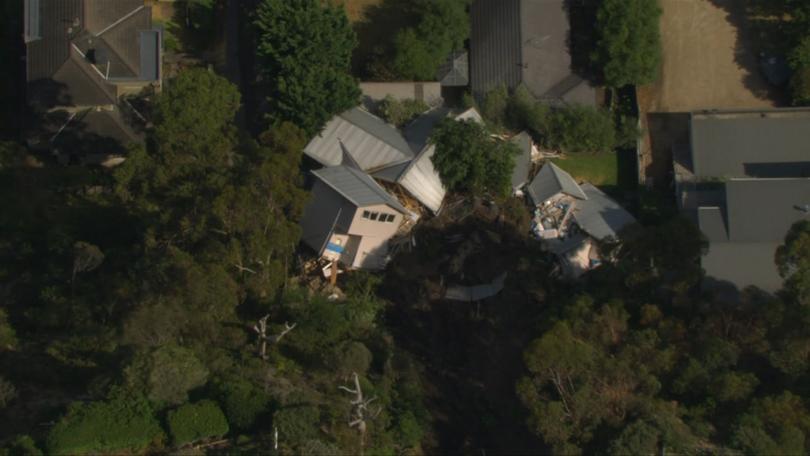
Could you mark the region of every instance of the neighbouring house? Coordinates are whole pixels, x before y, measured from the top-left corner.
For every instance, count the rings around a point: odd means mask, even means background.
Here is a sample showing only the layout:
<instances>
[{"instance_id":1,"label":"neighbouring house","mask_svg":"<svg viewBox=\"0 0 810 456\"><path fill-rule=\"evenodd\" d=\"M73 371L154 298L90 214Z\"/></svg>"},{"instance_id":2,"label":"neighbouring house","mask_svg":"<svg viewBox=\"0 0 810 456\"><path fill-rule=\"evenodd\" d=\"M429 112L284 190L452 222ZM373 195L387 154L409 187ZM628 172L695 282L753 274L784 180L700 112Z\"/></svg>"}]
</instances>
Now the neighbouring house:
<instances>
[{"instance_id":1,"label":"neighbouring house","mask_svg":"<svg viewBox=\"0 0 810 456\"><path fill-rule=\"evenodd\" d=\"M403 223L419 218L415 207L409 210L400 198L416 202L435 214L441 210L446 191L431 160L436 147L428 142L430 135L437 123L447 117L482 122L480 115L473 109L459 114L441 106L425 113L406 126L402 132L386 122L361 108L354 108L338 115L329 121L320 134L313 138L304 149L304 154L324 167L313 172L315 182L312 191L312 201L306 209L302 222L303 242L315 250L319 256L331 261L338 261L348 268L379 269L384 267L388 257L388 241L395 236Z\"/></svg>"},{"instance_id":2,"label":"neighbouring house","mask_svg":"<svg viewBox=\"0 0 810 456\"><path fill-rule=\"evenodd\" d=\"M600 265L603 260L599 254L597 242L617 238L622 229L635 222L634 218L616 202L590 183L578 184L572 176L552 162L547 162L526 188L529 199L535 210L534 215L533 230L536 236L543 240L545 246L559 258L566 276L575 278L583 273Z\"/></svg>"},{"instance_id":3,"label":"neighbouring house","mask_svg":"<svg viewBox=\"0 0 810 456\"><path fill-rule=\"evenodd\" d=\"M673 163L675 175L677 201L682 213L694 221L708 240L709 248L701 262L705 273L704 288L716 291L720 297L735 296L746 287L753 286L769 293L777 292L783 285L774 261L775 252L793 223L810 218L810 109L775 109L758 111L723 111L697 112L690 115L690 143L673 148Z\"/></svg>"},{"instance_id":4,"label":"neighbouring house","mask_svg":"<svg viewBox=\"0 0 810 456\"><path fill-rule=\"evenodd\" d=\"M138 93L147 87L158 87L161 80L161 32L153 28L151 10L142 0L24 0L24 23L26 55L27 100L32 115L26 137L31 149L49 152L63 160L100 163L125 153L129 144L143 139L134 126L141 116L124 100L125 96Z\"/></svg>"},{"instance_id":5,"label":"neighbouring house","mask_svg":"<svg viewBox=\"0 0 810 456\"><path fill-rule=\"evenodd\" d=\"M538 99L553 105L574 103L592 106L596 104L596 92L592 85L573 71L569 43L570 28L566 0L474 0L471 6L471 29L469 62L471 87L474 94L480 96L501 85L512 91L522 84Z\"/></svg>"}]
</instances>

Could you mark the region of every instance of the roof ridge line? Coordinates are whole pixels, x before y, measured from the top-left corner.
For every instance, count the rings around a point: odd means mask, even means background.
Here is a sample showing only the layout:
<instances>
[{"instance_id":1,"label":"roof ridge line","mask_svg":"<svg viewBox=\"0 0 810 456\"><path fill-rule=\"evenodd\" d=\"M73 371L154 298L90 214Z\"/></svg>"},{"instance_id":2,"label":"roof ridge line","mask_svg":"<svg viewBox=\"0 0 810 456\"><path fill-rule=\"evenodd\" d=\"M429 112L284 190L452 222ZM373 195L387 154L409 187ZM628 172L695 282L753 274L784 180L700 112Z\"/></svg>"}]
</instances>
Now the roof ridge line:
<instances>
[{"instance_id":1,"label":"roof ridge line","mask_svg":"<svg viewBox=\"0 0 810 456\"><path fill-rule=\"evenodd\" d=\"M101 37L101 35L112 29L116 27L146 7L145 5L140 5L132 11L126 14L99 32L92 34L96 37Z\"/></svg>"},{"instance_id":2,"label":"roof ridge line","mask_svg":"<svg viewBox=\"0 0 810 456\"><path fill-rule=\"evenodd\" d=\"M359 107L352 108L361 112L373 118L382 122L386 127L390 128L396 132L408 147L408 148L412 155L414 155L407 140L397 128L395 128L383 119L358 106ZM365 132L380 141L398 151L405 153L395 145L382 138L378 135L355 123L343 116L344 113L337 115L345 121L353 125L357 128Z\"/></svg>"}]
</instances>

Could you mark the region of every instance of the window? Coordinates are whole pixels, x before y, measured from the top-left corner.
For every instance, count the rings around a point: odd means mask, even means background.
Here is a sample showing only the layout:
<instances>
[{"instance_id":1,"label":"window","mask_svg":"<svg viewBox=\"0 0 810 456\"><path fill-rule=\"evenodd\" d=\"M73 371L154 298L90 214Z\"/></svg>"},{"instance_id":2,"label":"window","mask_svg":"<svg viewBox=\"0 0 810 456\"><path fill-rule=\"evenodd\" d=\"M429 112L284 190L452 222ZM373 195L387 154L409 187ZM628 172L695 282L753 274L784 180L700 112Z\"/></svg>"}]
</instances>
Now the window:
<instances>
[{"instance_id":1,"label":"window","mask_svg":"<svg viewBox=\"0 0 810 456\"><path fill-rule=\"evenodd\" d=\"M370 218L370 220L376 221L378 219L379 213L375 212L372 212Z\"/></svg>"},{"instance_id":2,"label":"window","mask_svg":"<svg viewBox=\"0 0 810 456\"><path fill-rule=\"evenodd\" d=\"M395 219L395 215L391 214L387 214L387 220L386 218L385 222L392 223Z\"/></svg>"},{"instance_id":3,"label":"window","mask_svg":"<svg viewBox=\"0 0 810 456\"><path fill-rule=\"evenodd\" d=\"M366 219L369 219L371 214L370 213L369 211L363 211L362 217Z\"/></svg>"}]
</instances>

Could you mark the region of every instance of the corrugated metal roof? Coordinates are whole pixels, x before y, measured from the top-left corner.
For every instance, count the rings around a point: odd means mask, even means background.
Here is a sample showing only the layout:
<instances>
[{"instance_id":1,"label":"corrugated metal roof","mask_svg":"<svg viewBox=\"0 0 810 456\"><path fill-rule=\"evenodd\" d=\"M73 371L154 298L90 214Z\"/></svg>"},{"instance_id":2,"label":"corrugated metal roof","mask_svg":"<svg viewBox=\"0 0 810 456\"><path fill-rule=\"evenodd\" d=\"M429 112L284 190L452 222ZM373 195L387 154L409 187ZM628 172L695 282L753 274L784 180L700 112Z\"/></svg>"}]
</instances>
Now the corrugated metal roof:
<instances>
[{"instance_id":1,"label":"corrugated metal roof","mask_svg":"<svg viewBox=\"0 0 810 456\"><path fill-rule=\"evenodd\" d=\"M404 136L412 150L416 153L420 152L425 148L434 129L442 120L446 118L451 111L447 108L443 107L437 107L421 115L408 124L404 130Z\"/></svg>"},{"instance_id":2,"label":"corrugated metal roof","mask_svg":"<svg viewBox=\"0 0 810 456\"><path fill-rule=\"evenodd\" d=\"M521 81L521 39L520 0L475 0L471 5L470 70L470 80L473 92L477 94L483 94L501 85L514 89Z\"/></svg>"},{"instance_id":3,"label":"corrugated metal roof","mask_svg":"<svg viewBox=\"0 0 810 456\"><path fill-rule=\"evenodd\" d=\"M711 242L708 251L702 258L701 265L705 272L704 287L716 291L726 292L732 297L745 288L753 285L766 292L773 293L782 288L783 280L779 275L774 260L775 252L779 244L775 242L752 243L736 242Z\"/></svg>"},{"instance_id":4,"label":"corrugated metal roof","mask_svg":"<svg viewBox=\"0 0 810 456\"><path fill-rule=\"evenodd\" d=\"M699 177L761 177L765 178L810 177L810 110L780 110L741 113L737 112L720 112L704 114L694 114L691 119L692 159L693 173Z\"/></svg>"},{"instance_id":5,"label":"corrugated metal roof","mask_svg":"<svg viewBox=\"0 0 810 456\"><path fill-rule=\"evenodd\" d=\"M441 207L446 194L446 190L442 183L440 176L433 166L432 159L435 152L435 146L432 145L427 148L416 158L398 181L411 195L433 212L437 214Z\"/></svg>"},{"instance_id":6,"label":"corrugated metal roof","mask_svg":"<svg viewBox=\"0 0 810 456\"><path fill-rule=\"evenodd\" d=\"M355 108L339 115L330 120L320 134L311 140L304 150L306 154L325 166L335 166L340 164L342 155L341 142L351 151L355 159L365 171L371 171L384 167L409 161L414 155L404 138L396 129L375 116L359 108Z\"/></svg>"},{"instance_id":7,"label":"corrugated metal roof","mask_svg":"<svg viewBox=\"0 0 810 456\"><path fill-rule=\"evenodd\" d=\"M547 162L528 186L527 191L530 197L535 205L540 205L547 200L561 192L573 197L584 200L588 198L570 174L566 172L551 162Z\"/></svg>"},{"instance_id":8,"label":"corrugated metal roof","mask_svg":"<svg viewBox=\"0 0 810 456\"><path fill-rule=\"evenodd\" d=\"M471 286L453 285L449 285L445 292L445 299L470 302L479 301L497 295L504 287L505 281L507 274L503 272L490 283Z\"/></svg>"},{"instance_id":9,"label":"corrugated metal roof","mask_svg":"<svg viewBox=\"0 0 810 456\"><path fill-rule=\"evenodd\" d=\"M522 187L527 181L531 166L531 158L532 140L529 134L524 131L510 139L514 143L520 148L520 155L516 156L511 180L513 189L516 190Z\"/></svg>"},{"instance_id":10,"label":"corrugated metal roof","mask_svg":"<svg viewBox=\"0 0 810 456\"><path fill-rule=\"evenodd\" d=\"M573 216L579 226L592 237L599 239L604 239L610 237L616 237L620 230L635 221L634 217L612 199L590 183L584 183L581 188L587 196L587 200L577 202Z\"/></svg>"},{"instance_id":11,"label":"corrugated metal roof","mask_svg":"<svg viewBox=\"0 0 810 456\"><path fill-rule=\"evenodd\" d=\"M140 52L139 79L149 81L155 81L160 79L160 41L161 32L157 30L140 31Z\"/></svg>"},{"instance_id":12,"label":"corrugated metal roof","mask_svg":"<svg viewBox=\"0 0 810 456\"><path fill-rule=\"evenodd\" d=\"M361 171L347 166L335 166L313 171L313 174L358 207L364 207L377 204L386 204L405 215L408 211L392 196L388 193L368 175Z\"/></svg>"}]
</instances>

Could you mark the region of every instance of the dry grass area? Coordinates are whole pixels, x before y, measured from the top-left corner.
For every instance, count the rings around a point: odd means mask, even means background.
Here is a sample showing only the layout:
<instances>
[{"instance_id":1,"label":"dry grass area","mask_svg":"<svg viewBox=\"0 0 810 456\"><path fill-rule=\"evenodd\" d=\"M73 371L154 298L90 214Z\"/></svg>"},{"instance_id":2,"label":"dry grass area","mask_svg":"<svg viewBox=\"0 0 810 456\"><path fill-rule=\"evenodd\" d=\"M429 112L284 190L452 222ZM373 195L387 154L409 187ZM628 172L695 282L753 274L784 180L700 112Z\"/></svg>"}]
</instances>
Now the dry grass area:
<instances>
[{"instance_id":1,"label":"dry grass area","mask_svg":"<svg viewBox=\"0 0 810 456\"><path fill-rule=\"evenodd\" d=\"M384 0L336 0L336 4L342 4L345 8L349 18L352 23L358 22L364 20L364 12L367 7L380 4Z\"/></svg>"},{"instance_id":2,"label":"dry grass area","mask_svg":"<svg viewBox=\"0 0 810 456\"><path fill-rule=\"evenodd\" d=\"M663 51L663 63L660 80L641 97L648 103L647 110L654 112L680 112L704 109L760 108L774 106L773 95L768 85L760 73L745 12L745 2L738 0L659 0L663 13L661 19L661 32Z\"/></svg>"}]
</instances>

